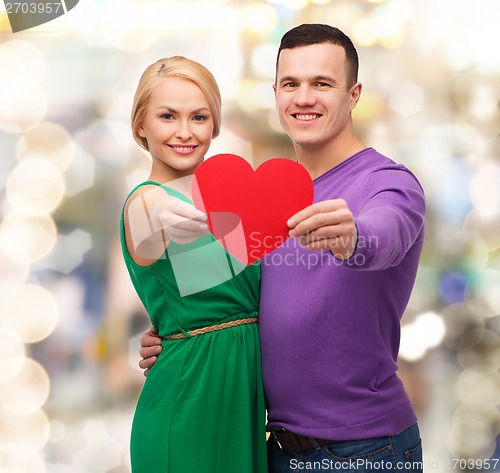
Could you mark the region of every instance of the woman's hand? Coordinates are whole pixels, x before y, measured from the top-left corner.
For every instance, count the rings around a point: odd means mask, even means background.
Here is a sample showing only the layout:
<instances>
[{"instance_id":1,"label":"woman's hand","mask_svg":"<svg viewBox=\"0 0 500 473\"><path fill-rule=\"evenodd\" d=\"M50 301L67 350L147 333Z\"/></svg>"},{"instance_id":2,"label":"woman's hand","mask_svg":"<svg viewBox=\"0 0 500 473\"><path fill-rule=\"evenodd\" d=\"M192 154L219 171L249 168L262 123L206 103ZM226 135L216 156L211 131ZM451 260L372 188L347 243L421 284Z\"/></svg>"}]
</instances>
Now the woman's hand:
<instances>
[{"instance_id":1,"label":"woman's hand","mask_svg":"<svg viewBox=\"0 0 500 473\"><path fill-rule=\"evenodd\" d=\"M157 218L161 221L162 229L165 233L166 239L182 244L190 243L194 241L198 238L208 233L207 216L191 204L176 198L170 198L156 207Z\"/></svg>"},{"instance_id":2,"label":"woman's hand","mask_svg":"<svg viewBox=\"0 0 500 473\"><path fill-rule=\"evenodd\" d=\"M149 330L142 335L140 340L141 344L140 355L142 359L139 363L139 367L144 370L144 376L146 376L151 368L158 360L158 356L162 351L162 341L155 329L151 326Z\"/></svg>"}]
</instances>

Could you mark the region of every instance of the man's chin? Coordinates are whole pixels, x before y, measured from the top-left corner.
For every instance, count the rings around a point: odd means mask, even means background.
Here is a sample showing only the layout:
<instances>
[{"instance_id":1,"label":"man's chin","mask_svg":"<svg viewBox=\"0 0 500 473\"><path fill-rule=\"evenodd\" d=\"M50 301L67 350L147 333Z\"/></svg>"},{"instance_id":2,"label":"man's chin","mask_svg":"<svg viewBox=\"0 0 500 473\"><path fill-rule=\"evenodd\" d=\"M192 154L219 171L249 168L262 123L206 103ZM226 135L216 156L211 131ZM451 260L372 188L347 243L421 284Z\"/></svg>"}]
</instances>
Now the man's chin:
<instances>
[{"instance_id":1,"label":"man's chin","mask_svg":"<svg viewBox=\"0 0 500 473\"><path fill-rule=\"evenodd\" d=\"M296 139L292 138L293 143L295 147L298 147L304 149L313 149L318 147L321 146L321 142L316 138L312 137L296 137Z\"/></svg>"}]
</instances>

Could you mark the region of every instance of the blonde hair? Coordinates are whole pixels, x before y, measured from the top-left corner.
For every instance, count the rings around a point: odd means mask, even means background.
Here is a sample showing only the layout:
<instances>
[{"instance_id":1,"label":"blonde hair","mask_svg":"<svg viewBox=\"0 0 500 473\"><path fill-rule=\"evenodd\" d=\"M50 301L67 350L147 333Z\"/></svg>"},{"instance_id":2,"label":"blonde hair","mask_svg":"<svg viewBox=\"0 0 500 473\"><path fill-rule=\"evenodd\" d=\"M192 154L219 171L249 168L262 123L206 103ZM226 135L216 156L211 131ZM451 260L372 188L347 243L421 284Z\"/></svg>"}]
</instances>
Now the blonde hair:
<instances>
[{"instance_id":1,"label":"blonde hair","mask_svg":"<svg viewBox=\"0 0 500 473\"><path fill-rule=\"evenodd\" d=\"M140 79L133 101L131 116L131 125L134 139L144 149L148 150L147 140L139 135L138 131L145 118L147 106L152 92L158 81L163 78L174 77L185 79L191 81L201 89L208 102L210 111L213 117L214 127L212 137L214 138L218 136L220 132L221 122L221 100L220 91L216 81L212 74L202 65L194 61L181 56L173 56L173 57L161 59L147 67Z\"/></svg>"}]
</instances>

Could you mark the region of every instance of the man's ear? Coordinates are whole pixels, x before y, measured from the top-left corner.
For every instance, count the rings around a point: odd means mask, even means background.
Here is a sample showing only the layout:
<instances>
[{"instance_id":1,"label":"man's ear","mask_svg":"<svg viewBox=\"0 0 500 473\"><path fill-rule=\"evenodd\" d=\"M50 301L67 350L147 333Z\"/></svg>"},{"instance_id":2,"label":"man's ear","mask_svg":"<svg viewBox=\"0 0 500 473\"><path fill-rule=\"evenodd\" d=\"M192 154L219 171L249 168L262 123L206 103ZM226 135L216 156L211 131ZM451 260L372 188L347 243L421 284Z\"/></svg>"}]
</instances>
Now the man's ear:
<instances>
[{"instance_id":1,"label":"man's ear","mask_svg":"<svg viewBox=\"0 0 500 473\"><path fill-rule=\"evenodd\" d=\"M360 98L362 90L362 83L358 82L352 86L350 90L350 97L351 105L350 109L353 110L356 106Z\"/></svg>"},{"instance_id":2,"label":"man's ear","mask_svg":"<svg viewBox=\"0 0 500 473\"><path fill-rule=\"evenodd\" d=\"M276 102L276 98L277 90L276 84L275 82L272 86L274 92L275 102L275 106L277 106Z\"/></svg>"}]
</instances>

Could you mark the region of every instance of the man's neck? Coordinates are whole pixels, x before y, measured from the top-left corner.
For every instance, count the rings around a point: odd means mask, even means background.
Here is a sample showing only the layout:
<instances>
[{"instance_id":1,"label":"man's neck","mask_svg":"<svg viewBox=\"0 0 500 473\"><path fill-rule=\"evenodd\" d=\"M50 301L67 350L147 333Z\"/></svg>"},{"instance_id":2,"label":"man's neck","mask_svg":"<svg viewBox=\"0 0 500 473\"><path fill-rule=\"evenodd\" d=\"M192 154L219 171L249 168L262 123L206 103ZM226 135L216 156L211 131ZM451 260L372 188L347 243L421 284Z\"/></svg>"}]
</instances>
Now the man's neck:
<instances>
[{"instance_id":1,"label":"man's neck","mask_svg":"<svg viewBox=\"0 0 500 473\"><path fill-rule=\"evenodd\" d=\"M343 140L342 144L334 143L315 147L310 145L306 147L298 145L294 146L298 161L307 169L312 179L316 178L338 165L353 155L365 148L364 144L353 134L350 140Z\"/></svg>"}]
</instances>

